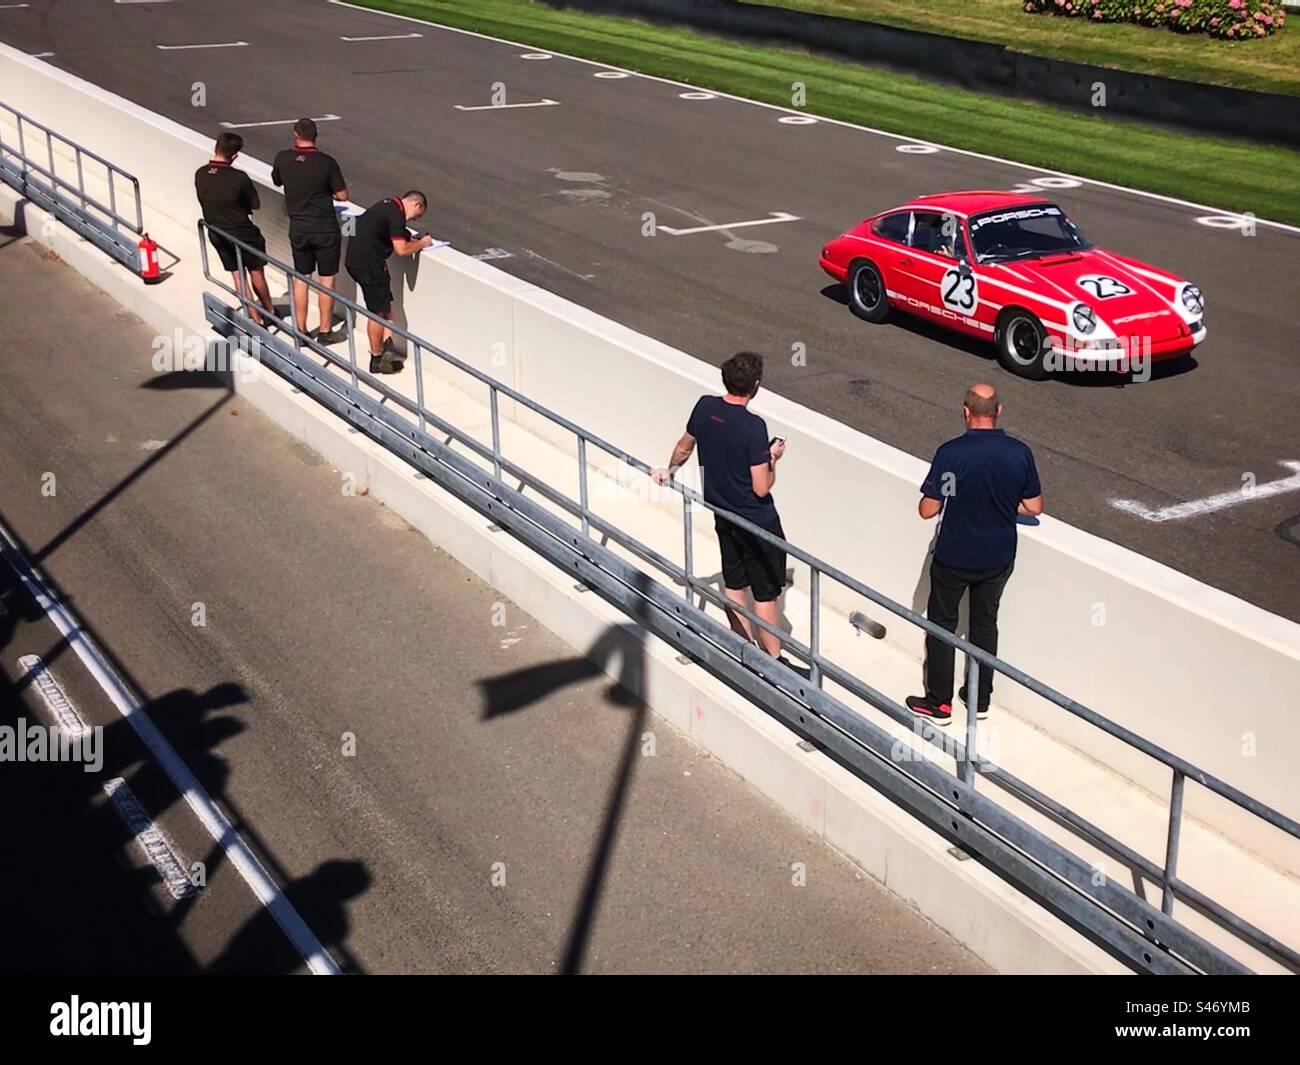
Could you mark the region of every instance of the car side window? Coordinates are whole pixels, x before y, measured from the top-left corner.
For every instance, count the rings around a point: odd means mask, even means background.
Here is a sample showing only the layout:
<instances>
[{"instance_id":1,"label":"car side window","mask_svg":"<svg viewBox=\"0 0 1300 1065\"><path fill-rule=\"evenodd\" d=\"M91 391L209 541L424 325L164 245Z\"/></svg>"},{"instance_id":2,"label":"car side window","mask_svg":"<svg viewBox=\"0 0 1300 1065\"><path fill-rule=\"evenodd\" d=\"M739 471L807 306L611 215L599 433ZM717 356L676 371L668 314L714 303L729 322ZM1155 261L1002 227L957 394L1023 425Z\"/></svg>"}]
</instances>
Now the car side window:
<instances>
[{"instance_id":1,"label":"car side window","mask_svg":"<svg viewBox=\"0 0 1300 1065\"><path fill-rule=\"evenodd\" d=\"M907 244L909 228L910 212L902 211L887 215L877 221L873 228L874 233L879 237L902 244Z\"/></svg>"},{"instance_id":2,"label":"car side window","mask_svg":"<svg viewBox=\"0 0 1300 1065\"><path fill-rule=\"evenodd\" d=\"M911 246L919 250L951 259L957 259L959 249L964 256L964 241L962 235L961 220L955 215L932 212L916 212L911 242Z\"/></svg>"}]
</instances>

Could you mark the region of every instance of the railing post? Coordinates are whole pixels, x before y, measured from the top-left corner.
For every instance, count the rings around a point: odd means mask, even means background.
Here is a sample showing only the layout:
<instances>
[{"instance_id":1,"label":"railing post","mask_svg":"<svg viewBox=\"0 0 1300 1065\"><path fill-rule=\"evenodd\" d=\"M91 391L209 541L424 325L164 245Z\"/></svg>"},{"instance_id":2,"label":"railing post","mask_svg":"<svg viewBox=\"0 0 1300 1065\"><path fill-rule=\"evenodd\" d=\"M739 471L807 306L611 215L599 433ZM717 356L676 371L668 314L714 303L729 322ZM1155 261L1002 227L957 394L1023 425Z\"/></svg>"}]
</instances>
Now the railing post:
<instances>
[{"instance_id":1,"label":"railing post","mask_svg":"<svg viewBox=\"0 0 1300 1065\"><path fill-rule=\"evenodd\" d=\"M490 409L494 476L499 479L501 475L501 458L499 412L498 393L495 385L490 385Z\"/></svg>"},{"instance_id":2,"label":"railing post","mask_svg":"<svg viewBox=\"0 0 1300 1065\"><path fill-rule=\"evenodd\" d=\"M581 528L584 536L590 536L590 526L588 514L589 506L589 492L588 483L586 438L578 435L577 442L577 452L579 468L579 485L581 520Z\"/></svg>"},{"instance_id":3,"label":"railing post","mask_svg":"<svg viewBox=\"0 0 1300 1065\"><path fill-rule=\"evenodd\" d=\"M820 647L820 570L815 566L810 566L810 647L812 658L810 665L810 680L819 689L822 685L822 671L819 663Z\"/></svg>"},{"instance_id":4,"label":"railing post","mask_svg":"<svg viewBox=\"0 0 1300 1065\"><path fill-rule=\"evenodd\" d=\"M50 130L46 130L47 152L49 164L49 172L52 194L57 197L59 190L59 185L57 176L55 172L55 159L53 151L52 135Z\"/></svg>"},{"instance_id":5,"label":"railing post","mask_svg":"<svg viewBox=\"0 0 1300 1065\"><path fill-rule=\"evenodd\" d=\"M693 584L693 544L692 521L692 509L690 497L683 493L684 562L685 596L688 604L692 602Z\"/></svg>"},{"instance_id":6,"label":"railing post","mask_svg":"<svg viewBox=\"0 0 1300 1065\"><path fill-rule=\"evenodd\" d=\"M968 674L966 681L966 725L964 758L961 764L961 779L968 785L974 786L976 750L976 735L979 699L979 678L980 664L975 658L967 657Z\"/></svg>"},{"instance_id":7,"label":"railing post","mask_svg":"<svg viewBox=\"0 0 1300 1065\"><path fill-rule=\"evenodd\" d=\"M423 379L419 344L412 342L414 350L414 366L416 378L416 398L418 413L418 427L421 434L425 433L426 427Z\"/></svg>"},{"instance_id":8,"label":"railing post","mask_svg":"<svg viewBox=\"0 0 1300 1065\"><path fill-rule=\"evenodd\" d=\"M198 224L198 233L201 264L205 280L212 281L210 269L209 257L204 223L201 220Z\"/></svg>"},{"instance_id":9,"label":"railing post","mask_svg":"<svg viewBox=\"0 0 1300 1065\"><path fill-rule=\"evenodd\" d=\"M355 312L350 306L344 305L345 317L345 323L347 327L349 360L352 386L355 390L358 386L358 376L355 341Z\"/></svg>"},{"instance_id":10,"label":"railing post","mask_svg":"<svg viewBox=\"0 0 1300 1065\"><path fill-rule=\"evenodd\" d=\"M107 171L110 213L115 224L121 220L116 207L115 178L115 172L111 167Z\"/></svg>"},{"instance_id":11,"label":"railing post","mask_svg":"<svg viewBox=\"0 0 1300 1065\"><path fill-rule=\"evenodd\" d=\"M1184 786L1185 778L1179 770L1174 768L1170 804L1170 814L1167 835L1166 859L1164 869L1164 881L1162 885L1162 912L1167 916L1171 916L1174 902L1174 894L1171 882L1176 876L1176 871L1180 836Z\"/></svg>"},{"instance_id":12,"label":"railing post","mask_svg":"<svg viewBox=\"0 0 1300 1065\"><path fill-rule=\"evenodd\" d=\"M85 189L83 163L82 153L79 147L75 149L75 157L77 170L78 186L78 192L81 203L82 210L87 210L87 199Z\"/></svg>"},{"instance_id":13,"label":"railing post","mask_svg":"<svg viewBox=\"0 0 1300 1065\"><path fill-rule=\"evenodd\" d=\"M287 323L292 329L295 342L295 350L300 355L302 351L302 342L305 335L303 331L298 328L296 316L295 295L295 279L286 267L285 274L285 279L289 294L289 303L287 317ZM312 290L308 285L308 302L309 304Z\"/></svg>"},{"instance_id":14,"label":"railing post","mask_svg":"<svg viewBox=\"0 0 1300 1065\"><path fill-rule=\"evenodd\" d=\"M21 116L17 116L16 121L18 136L18 147L22 170L22 174L24 186L26 185L28 172L28 161L25 148L25 136L23 130L23 122Z\"/></svg>"},{"instance_id":15,"label":"railing post","mask_svg":"<svg viewBox=\"0 0 1300 1065\"><path fill-rule=\"evenodd\" d=\"M242 249L237 242L235 246L237 260L236 279L237 293L241 302L241 311L247 316L251 317L250 304L247 293L248 287L243 266Z\"/></svg>"}]
</instances>

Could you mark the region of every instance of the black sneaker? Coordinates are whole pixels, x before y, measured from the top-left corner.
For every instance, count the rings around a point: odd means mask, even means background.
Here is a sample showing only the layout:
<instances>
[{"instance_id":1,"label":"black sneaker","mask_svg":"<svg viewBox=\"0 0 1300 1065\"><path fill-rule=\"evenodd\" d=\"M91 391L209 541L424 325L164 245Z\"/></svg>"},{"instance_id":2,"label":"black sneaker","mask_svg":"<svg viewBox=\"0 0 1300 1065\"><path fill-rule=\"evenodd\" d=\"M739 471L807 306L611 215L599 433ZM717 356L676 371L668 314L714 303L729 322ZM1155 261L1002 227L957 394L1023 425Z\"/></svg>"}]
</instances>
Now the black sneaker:
<instances>
[{"instance_id":1,"label":"black sneaker","mask_svg":"<svg viewBox=\"0 0 1300 1065\"><path fill-rule=\"evenodd\" d=\"M908 708L918 716L931 719L938 725L946 725L951 721L952 715L951 705L947 703L938 703L928 695L923 696L908 696L905 701Z\"/></svg>"},{"instance_id":2,"label":"black sneaker","mask_svg":"<svg viewBox=\"0 0 1300 1065\"><path fill-rule=\"evenodd\" d=\"M383 354L377 355L372 353L370 356L369 367L370 374L376 374L384 372L382 368L385 358Z\"/></svg>"},{"instance_id":3,"label":"black sneaker","mask_svg":"<svg viewBox=\"0 0 1300 1065\"><path fill-rule=\"evenodd\" d=\"M811 679L811 667L795 663L785 656L781 655L777 659L779 663L785 666L806 679Z\"/></svg>"},{"instance_id":4,"label":"black sneaker","mask_svg":"<svg viewBox=\"0 0 1300 1065\"><path fill-rule=\"evenodd\" d=\"M989 713L989 707L987 705L977 708L976 720L983 720L987 718ZM958 694L964 708L967 705L965 697L964 689Z\"/></svg>"},{"instance_id":5,"label":"black sneaker","mask_svg":"<svg viewBox=\"0 0 1300 1065\"><path fill-rule=\"evenodd\" d=\"M378 372L382 374L396 374L402 372L404 365L404 361L398 352L386 350L381 357L381 364Z\"/></svg>"},{"instance_id":6,"label":"black sneaker","mask_svg":"<svg viewBox=\"0 0 1300 1065\"><path fill-rule=\"evenodd\" d=\"M331 346L342 342L346 340L347 335L345 330L341 328L330 332L316 331L316 338L317 342L324 346Z\"/></svg>"}]
</instances>

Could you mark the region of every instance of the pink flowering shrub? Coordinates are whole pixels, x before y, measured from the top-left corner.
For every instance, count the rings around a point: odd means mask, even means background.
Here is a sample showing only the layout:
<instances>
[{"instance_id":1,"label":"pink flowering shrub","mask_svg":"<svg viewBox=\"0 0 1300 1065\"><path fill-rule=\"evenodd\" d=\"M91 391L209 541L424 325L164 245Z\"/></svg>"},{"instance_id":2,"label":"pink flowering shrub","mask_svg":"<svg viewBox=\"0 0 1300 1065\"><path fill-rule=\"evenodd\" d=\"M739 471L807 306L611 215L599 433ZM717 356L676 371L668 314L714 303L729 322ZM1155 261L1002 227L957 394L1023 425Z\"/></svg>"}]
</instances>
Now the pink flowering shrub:
<instances>
[{"instance_id":1,"label":"pink flowering shrub","mask_svg":"<svg viewBox=\"0 0 1300 1065\"><path fill-rule=\"evenodd\" d=\"M1086 18L1101 22L1127 22L1156 27L1163 26L1181 32L1200 33L1231 40L1256 39L1271 35L1286 23L1286 11L1280 0L1024 0L1024 11Z\"/></svg>"}]
</instances>

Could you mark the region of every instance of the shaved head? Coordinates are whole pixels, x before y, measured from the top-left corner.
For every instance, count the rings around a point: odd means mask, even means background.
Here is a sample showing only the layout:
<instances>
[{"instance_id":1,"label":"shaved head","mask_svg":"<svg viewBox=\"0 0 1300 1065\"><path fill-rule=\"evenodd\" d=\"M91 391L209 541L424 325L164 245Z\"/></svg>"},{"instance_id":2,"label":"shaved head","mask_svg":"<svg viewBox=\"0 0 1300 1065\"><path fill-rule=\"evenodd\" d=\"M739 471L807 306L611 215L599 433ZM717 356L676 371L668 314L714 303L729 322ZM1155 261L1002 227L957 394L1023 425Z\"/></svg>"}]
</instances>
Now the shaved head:
<instances>
[{"instance_id":1,"label":"shaved head","mask_svg":"<svg viewBox=\"0 0 1300 1065\"><path fill-rule=\"evenodd\" d=\"M1000 412L1000 406L996 390L991 384L977 383L969 388L965 396L964 405L971 416L975 418L996 420Z\"/></svg>"}]
</instances>

